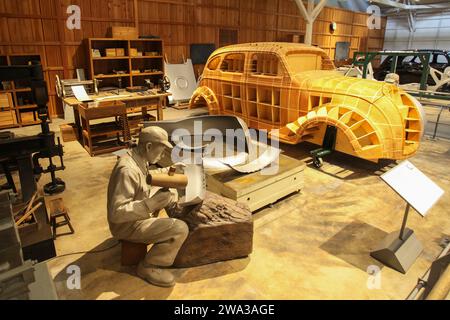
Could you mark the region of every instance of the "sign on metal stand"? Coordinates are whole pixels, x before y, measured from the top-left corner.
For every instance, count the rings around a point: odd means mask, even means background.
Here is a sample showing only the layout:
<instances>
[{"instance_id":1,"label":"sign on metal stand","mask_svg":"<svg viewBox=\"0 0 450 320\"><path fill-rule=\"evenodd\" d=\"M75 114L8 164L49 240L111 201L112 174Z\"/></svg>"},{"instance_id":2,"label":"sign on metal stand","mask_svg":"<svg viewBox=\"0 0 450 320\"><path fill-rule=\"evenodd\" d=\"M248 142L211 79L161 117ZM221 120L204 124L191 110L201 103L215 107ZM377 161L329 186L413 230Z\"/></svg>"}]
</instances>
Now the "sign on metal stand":
<instances>
[{"instance_id":1,"label":"sign on metal stand","mask_svg":"<svg viewBox=\"0 0 450 320\"><path fill-rule=\"evenodd\" d=\"M402 273L406 273L419 256L423 249L421 244L415 235L413 230L406 227L410 208L414 209L424 218L427 213L437 202L443 196L444 191L410 162L405 161L385 174L380 177L386 183L398 194L404 199L407 203L401 229L388 235L382 242L376 250L371 253L371 256L386 265Z\"/></svg>"}]
</instances>

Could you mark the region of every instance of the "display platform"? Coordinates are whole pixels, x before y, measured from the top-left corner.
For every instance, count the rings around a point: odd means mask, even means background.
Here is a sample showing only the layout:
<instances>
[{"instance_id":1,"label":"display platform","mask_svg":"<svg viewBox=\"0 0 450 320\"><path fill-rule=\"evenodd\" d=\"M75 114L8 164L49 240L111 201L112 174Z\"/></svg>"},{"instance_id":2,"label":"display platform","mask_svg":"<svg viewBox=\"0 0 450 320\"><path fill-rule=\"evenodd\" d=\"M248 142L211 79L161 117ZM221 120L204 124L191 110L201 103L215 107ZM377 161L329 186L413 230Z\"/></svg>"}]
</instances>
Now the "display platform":
<instances>
[{"instance_id":1,"label":"display platform","mask_svg":"<svg viewBox=\"0 0 450 320\"><path fill-rule=\"evenodd\" d=\"M207 190L247 205L253 213L254 212L268 205L273 204L279 200L293 193L298 192L304 187L304 170L307 165L303 162L284 155L280 155L279 168L278 173L274 175L264 175L261 171L249 174L242 174L233 170L217 173L206 172Z\"/></svg>"}]
</instances>

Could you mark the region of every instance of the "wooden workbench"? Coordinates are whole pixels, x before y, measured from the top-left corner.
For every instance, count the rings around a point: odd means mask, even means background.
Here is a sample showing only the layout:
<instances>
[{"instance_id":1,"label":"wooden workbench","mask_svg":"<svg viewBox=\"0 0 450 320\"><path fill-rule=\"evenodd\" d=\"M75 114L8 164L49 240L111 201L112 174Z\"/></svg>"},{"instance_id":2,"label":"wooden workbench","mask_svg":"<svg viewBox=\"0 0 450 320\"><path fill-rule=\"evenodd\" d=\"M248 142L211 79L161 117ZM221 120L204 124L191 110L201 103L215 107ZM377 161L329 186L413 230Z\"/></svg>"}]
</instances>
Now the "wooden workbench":
<instances>
[{"instance_id":1,"label":"wooden workbench","mask_svg":"<svg viewBox=\"0 0 450 320\"><path fill-rule=\"evenodd\" d=\"M100 93L99 95L91 95L90 97L97 102L121 102L125 104L126 112L127 114L142 113L142 120L148 120L148 111L156 110L157 114L156 120L160 121L163 120L163 109L166 103L166 100L170 93L157 93L156 90L151 90L150 93L143 94L135 93L130 93L123 90L119 95L113 93L107 92ZM63 102L67 105L73 107L75 126L78 133L79 141L84 147L83 136L83 131L80 113L80 101L74 97L68 97L63 99ZM116 117L115 112L111 113L111 117Z\"/></svg>"},{"instance_id":2,"label":"wooden workbench","mask_svg":"<svg viewBox=\"0 0 450 320\"><path fill-rule=\"evenodd\" d=\"M81 135L84 147L92 157L101 154L113 152L128 147L128 141L131 139L129 130L127 114L125 103L117 101L108 101L100 103L95 107L91 107L87 104L81 104L76 107L81 117L82 134ZM97 120L110 118L114 117L116 121L108 122L104 122L100 124L91 124L91 120Z\"/></svg>"},{"instance_id":3,"label":"wooden workbench","mask_svg":"<svg viewBox=\"0 0 450 320\"><path fill-rule=\"evenodd\" d=\"M158 121L163 120L163 108L165 105L166 98L171 95L168 93L158 93L154 90L150 90L151 94L147 94L141 95L138 93L131 93L124 91L119 94L121 95L113 94L108 92L100 93L99 95L95 95L89 96L95 101L120 101L126 104L127 112L130 113L135 113L141 111L145 108L146 111L157 110L157 117ZM78 106L81 102L74 97L68 97L63 100L65 104L73 107Z\"/></svg>"}]
</instances>

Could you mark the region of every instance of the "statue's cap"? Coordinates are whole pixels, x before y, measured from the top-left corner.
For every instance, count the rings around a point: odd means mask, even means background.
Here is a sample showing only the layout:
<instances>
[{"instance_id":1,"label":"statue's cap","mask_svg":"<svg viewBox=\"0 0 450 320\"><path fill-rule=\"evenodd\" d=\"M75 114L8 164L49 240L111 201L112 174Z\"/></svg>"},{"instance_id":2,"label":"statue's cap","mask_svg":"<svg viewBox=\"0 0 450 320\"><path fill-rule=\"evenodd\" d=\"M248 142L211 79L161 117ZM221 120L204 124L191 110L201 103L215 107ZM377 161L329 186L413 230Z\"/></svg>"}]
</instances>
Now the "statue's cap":
<instances>
[{"instance_id":1,"label":"statue's cap","mask_svg":"<svg viewBox=\"0 0 450 320\"><path fill-rule=\"evenodd\" d=\"M169 142L168 133L163 129L159 127L155 126L151 126L151 127L144 128L141 132L139 136L139 142L148 143L148 142L153 143L160 143L171 149L173 148L172 144Z\"/></svg>"}]
</instances>

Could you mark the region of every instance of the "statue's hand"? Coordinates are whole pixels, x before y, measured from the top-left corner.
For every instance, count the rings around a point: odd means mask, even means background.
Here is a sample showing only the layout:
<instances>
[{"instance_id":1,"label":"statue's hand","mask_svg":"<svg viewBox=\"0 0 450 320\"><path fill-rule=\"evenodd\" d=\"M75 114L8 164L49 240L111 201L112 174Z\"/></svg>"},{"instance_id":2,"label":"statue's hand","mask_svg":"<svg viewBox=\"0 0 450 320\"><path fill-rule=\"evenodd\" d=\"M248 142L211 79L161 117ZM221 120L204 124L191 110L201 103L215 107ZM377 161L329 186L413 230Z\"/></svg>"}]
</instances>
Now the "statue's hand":
<instances>
[{"instance_id":1,"label":"statue's hand","mask_svg":"<svg viewBox=\"0 0 450 320\"><path fill-rule=\"evenodd\" d=\"M172 165L173 168L174 166L177 170L178 171L184 171L184 169L186 166L186 164L181 162L179 162Z\"/></svg>"},{"instance_id":2,"label":"statue's hand","mask_svg":"<svg viewBox=\"0 0 450 320\"><path fill-rule=\"evenodd\" d=\"M145 200L146 205L150 211L151 212L155 212L160 210L166 207L171 203L173 195L172 194L169 190L161 189L156 192L154 196Z\"/></svg>"}]
</instances>

